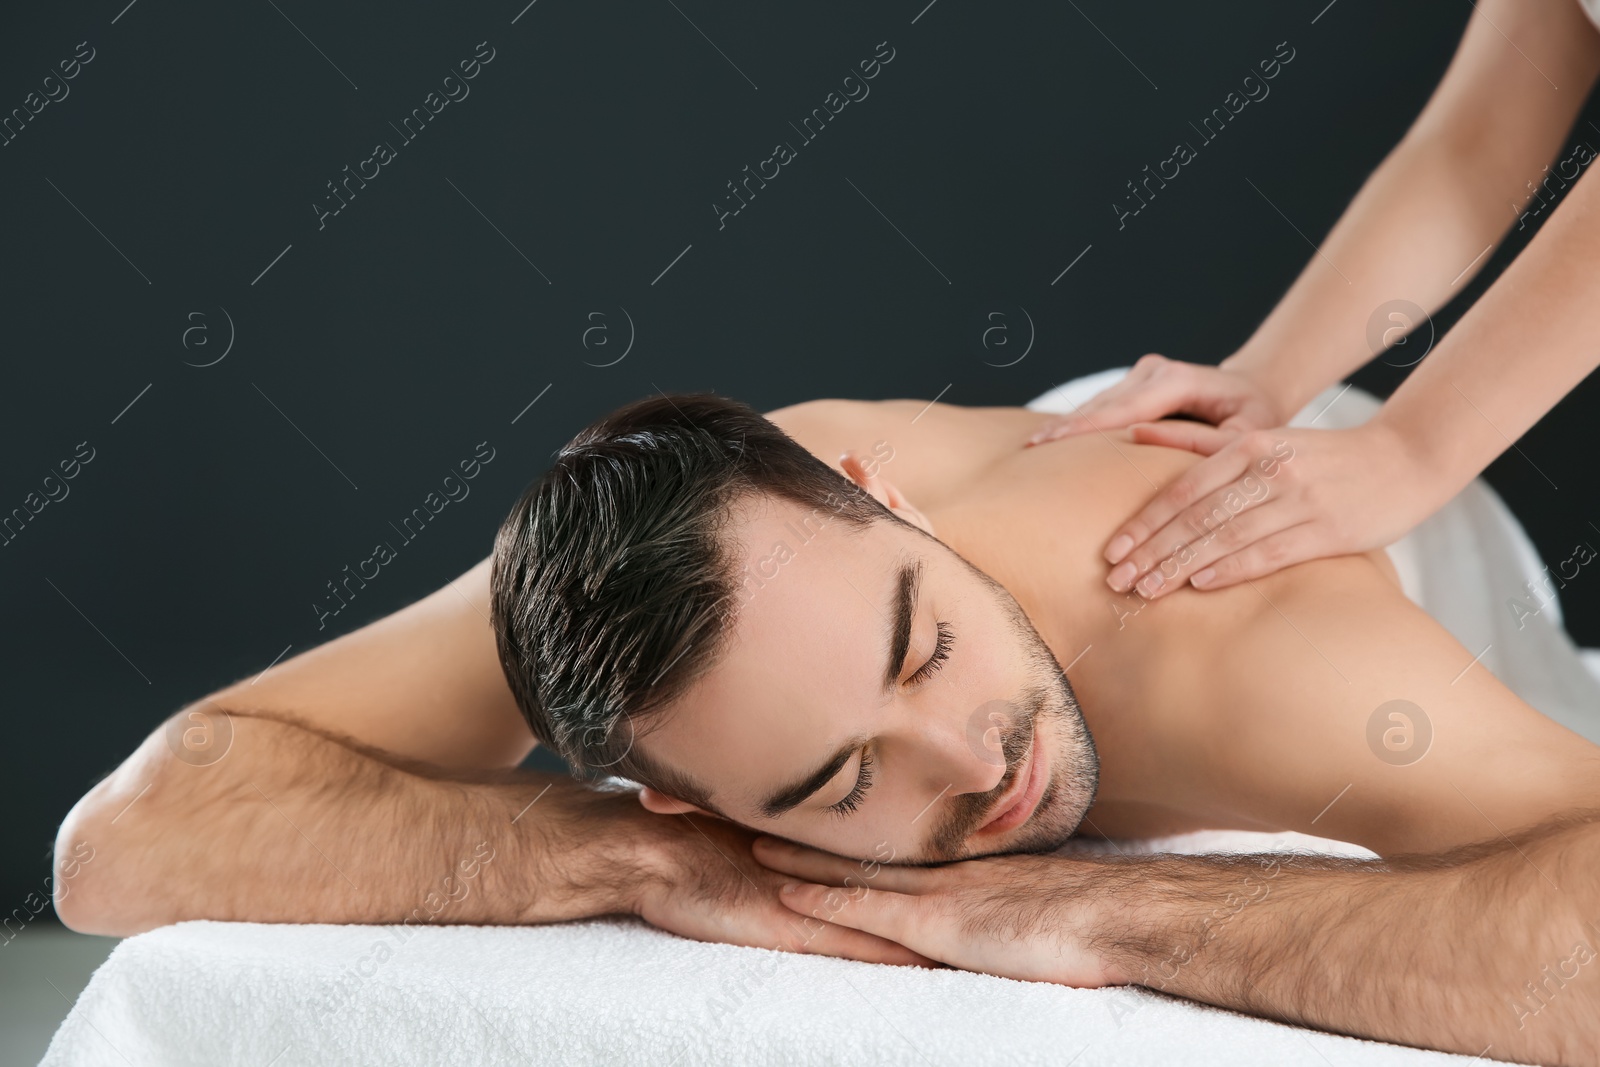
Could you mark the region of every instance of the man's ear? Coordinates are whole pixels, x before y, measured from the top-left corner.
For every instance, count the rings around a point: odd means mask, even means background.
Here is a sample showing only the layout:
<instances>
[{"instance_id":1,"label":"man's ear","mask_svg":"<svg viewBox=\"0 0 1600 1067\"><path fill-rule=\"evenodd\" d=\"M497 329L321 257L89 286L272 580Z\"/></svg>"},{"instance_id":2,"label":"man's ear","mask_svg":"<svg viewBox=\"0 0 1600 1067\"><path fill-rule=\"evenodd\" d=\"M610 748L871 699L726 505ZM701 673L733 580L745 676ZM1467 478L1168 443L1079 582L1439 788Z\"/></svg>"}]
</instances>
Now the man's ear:
<instances>
[{"instance_id":1,"label":"man's ear","mask_svg":"<svg viewBox=\"0 0 1600 1067\"><path fill-rule=\"evenodd\" d=\"M654 813L666 815L694 812L716 817L715 814L688 802L679 800L648 786L643 786L638 795L641 804L645 809Z\"/></svg>"},{"instance_id":2,"label":"man's ear","mask_svg":"<svg viewBox=\"0 0 1600 1067\"><path fill-rule=\"evenodd\" d=\"M842 453L839 463L845 475L897 515L931 536L935 536L931 521L910 502L891 481L876 473L869 473L869 469L854 450Z\"/></svg>"}]
</instances>

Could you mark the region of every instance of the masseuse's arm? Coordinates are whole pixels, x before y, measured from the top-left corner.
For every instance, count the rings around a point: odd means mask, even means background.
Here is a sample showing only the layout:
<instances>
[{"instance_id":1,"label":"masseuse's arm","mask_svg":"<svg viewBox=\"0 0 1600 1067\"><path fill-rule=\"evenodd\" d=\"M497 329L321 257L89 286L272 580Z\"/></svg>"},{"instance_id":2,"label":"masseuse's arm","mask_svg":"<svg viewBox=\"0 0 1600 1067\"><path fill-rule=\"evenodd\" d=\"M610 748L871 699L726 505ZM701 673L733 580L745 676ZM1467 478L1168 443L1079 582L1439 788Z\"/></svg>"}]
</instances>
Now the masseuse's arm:
<instances>
[{"instance_id":1,"label":"masseuse's arm","mask_svg":"<svg viewBox=\"0 0 1600 1067\"><path fill-rule=\"evenodd\" d=\"M1211 456L1156 494L1109 538L1107 560L1116 565L1107 580L1119 592L1138 583L1146 597L1156 598L1189 581L1198 588L1221 588L1306 560L1378 548L1392 543L1446 503L1600 363L1600 302L1593 299L1593 279L1600 274L1600 181L1591 165L1529 246L1367 423L1348 429L1279 428L1238 435L1192 422L1162 422L1131 428L1135 441L1193 449ZM1246 509L1237 488L1273 455L1294 457L1270 492ZM1196 537L1196 532L1220 527L1212 515L1225 518L1216 537ZM1161 582L1143 578L1159 565Z\"/></svg>"},{"instance_id":2,"label":"masseuse's arm","mask_svg":"<svg viewBox=\"0 0 1600 1067\"><path fill-rule=\"evenodd\" d=\"M1372 359L1367 322L1381 305L1401 298L1432 312L1440 307L1483 266L1492 247L1517 225L1523 212L1534 215L1550 192L1539 184L1556 160L1600 69L1600 36L1577 2L1484 0L1476 5L1458 50L1437 89L1402 141L1369 180L1288 292L1248 341L1221 365L1261 384L1288 417L1330 384ZM1592 143L1586 129L1573 136Z\"/></svg>"},{"instance_id":3,"label":"masseuse's arm","mask_svg":"<svg viewBox=\"0 0 1600 1067\"><path fill-rule=\"evenodd\" d=\"M718 819L650 814L631 791L604 791L562 775L516 769L535 743L502 674L489 621L489 560L412 605L188 705L82 799L63 822L56 844L55 904L62 921L81 932L126 936L187 918L269 922L531 924L631 912L666 930L705 940L899 963L926 962L914 953L870 935L823 923L801 928L775 898L776 875L755 863L748 850L753 833Z\"/></svg>"},{"instance_id":4,"label":"masseuse's arm","mask_svg":"<svg viewBox=\"0 0 1600 1067\"><path fill-rule=\"evenodd\" d=\"M1327 386L1372 359L1368 322L1388 302L1406 299L1430 313L1445 304L1489 260L1489 249L1537 214L1549 192L1539 184L1555 163L1600 67L1600 37L1575 0L1480 0L1446 73L1413 125L1366 182L1281 301L1243 345L1216 368L1159 360L1141 361L1127 379L1083 405L1087 419L1070 415L1042 427L1040 439L1123 426L1183 411L1218 425L1240 415L1230 429L1265 428L1283 423ZM1538 389L1538 383L1520 374L1503 388ZM1582 127L1573 137L1595 144ZM1492 354L1509 363L1509 353Z\"/></svg>"},{"instance_id":5,"label":"masseuse's arm","mask_svg":"<svg viewBox=\"0 0 1600 1067\"><path fill-rule=\"evenodd\" d=\"M1118 592L1140 582L1144 596L1156 598L1189 581L1198 588L1221 588L1307 560L1390 545L1447 502L1600 363L1600 302L1593 297L1593 280L1600 275L1600 179L1592 169L1582 177L1534 240L1444 340L1367 423L1348 429L1282 428L1237 435L1195 422L1166 421L1130 429L1135 441L1192 449L1210 456L1159 492L1114 532L1108 542L1109 582ZM1282 475L1253 506L1244 507L1238 488L1274 457L1286 457ZM1142 578L1159 565L1163 581ZM1220 527L1215 537L1196 535Z\"/></svg>"},{"instance_id":6,"label":"masseuse's arm","mask_svg":"<svg viewBox=\"0 0 1600 1067\"><path fill-rule=\"evenodd\" d=\"M1591 167L1524 252L1455 327L1434 357L1421 363L1374 417L1423 457L1421 466L1432 471L1455 492L1524 433L1600 363L1600 302L1595 299L1594 282L1600 275L1600 183Z\"/></svg>"}]
</instances>

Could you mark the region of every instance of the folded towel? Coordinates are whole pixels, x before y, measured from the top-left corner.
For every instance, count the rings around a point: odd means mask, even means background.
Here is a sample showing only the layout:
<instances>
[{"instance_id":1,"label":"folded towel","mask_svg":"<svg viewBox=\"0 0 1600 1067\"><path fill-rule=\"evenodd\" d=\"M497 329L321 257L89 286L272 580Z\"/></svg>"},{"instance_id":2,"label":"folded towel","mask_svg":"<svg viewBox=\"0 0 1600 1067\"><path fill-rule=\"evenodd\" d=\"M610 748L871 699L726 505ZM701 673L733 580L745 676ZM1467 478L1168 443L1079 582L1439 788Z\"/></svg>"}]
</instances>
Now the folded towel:
<instances>
[{"instance_id":1,"label":"folded towel","mask_svg":"<svg viewBox=\"0 0 1600 1067\"><path fill-rule=\"evenodd\" d=\"M693 941L625 917L528 927L404 927L185 922L124 940L95 975L52 1041L42 1067L246 1064L267 1067L338 1064L789 1065L1153 1064L1468 1065L1475 1060L1287 1026L1135 989L1080 990L952 970L933 971ZM1563 632L1554 602L1520 628L1503 602L1540 571L1537 556L1501 501L1476 481L1438 515L1391 550L1406 592L1475 652L1489 644L1480 661L1534 706L1594 739L1600 688ZM1371 856L1364 849L1300 835L1217 832L1120 845L1124 851L1214 852L1301 849ZM1066 412L1127 372L1121 368L1063 385L1029 406ZM1377 401L1352 388L1316 419L1317 426L1353 425L1370 415ZM1305 425L1338 393L1330 389L1294 421Z\"/></svg>"},{"instance_id":2,"label":"folded towel","mask_svg":"<svg viewBox=\"0 0 1600 1067\"><path fill-rule=\"evenodd\" d=\"M1439 1065L1469 1060L1284 1026L1135 989L1083 990L957 971L881 965L682 939L627 918L521 928L433 927L402 933L398 927L182 923L129 939L101 967L52 1042L42 1067L178 1067L241 1064L259 1067L534 1064L569 1065L807 1065L1174 1064Z\"/></svg>"}]
</instances>

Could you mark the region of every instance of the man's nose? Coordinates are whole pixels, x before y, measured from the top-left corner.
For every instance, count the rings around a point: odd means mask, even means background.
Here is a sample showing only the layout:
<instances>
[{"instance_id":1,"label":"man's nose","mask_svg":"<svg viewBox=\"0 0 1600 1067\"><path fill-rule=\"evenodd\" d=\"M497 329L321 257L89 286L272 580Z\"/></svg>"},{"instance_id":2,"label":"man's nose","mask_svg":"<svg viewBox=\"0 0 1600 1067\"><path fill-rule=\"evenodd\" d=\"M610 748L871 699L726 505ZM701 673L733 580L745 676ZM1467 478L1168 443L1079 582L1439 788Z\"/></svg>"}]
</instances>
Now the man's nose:
<instances>
[{"instance_id":1,"label":"man's nose","mask_svg":"<svg viewBox=\"0 0 1600 1067\"><path fill-rule=\"evenodd\" d=\"M1009 719L1002 709L985 706L969 714L959 714L945 720L950 725L925 739L933 749L929 763L930 776L939 780L934 787L950 794L991 792L999 786L1008 770L1002 744Z\"/></svg>"}]
</instances>

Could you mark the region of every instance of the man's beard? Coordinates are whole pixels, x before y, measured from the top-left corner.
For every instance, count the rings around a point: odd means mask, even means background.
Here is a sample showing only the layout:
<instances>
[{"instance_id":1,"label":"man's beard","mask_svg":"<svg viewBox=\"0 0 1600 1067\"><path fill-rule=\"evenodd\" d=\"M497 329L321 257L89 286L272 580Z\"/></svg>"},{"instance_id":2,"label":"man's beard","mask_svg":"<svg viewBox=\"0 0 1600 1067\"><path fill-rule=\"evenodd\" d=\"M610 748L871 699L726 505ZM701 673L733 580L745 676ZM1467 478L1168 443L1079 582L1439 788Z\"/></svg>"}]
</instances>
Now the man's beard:
<instances>
[{"instance_id":1,"label":"man's beard","mask_svg":"<svg viewBox=\"0 0 1600 1067\"><path fill-rule=\"evenodd\" d=\"M985 794L961 794L949 819L930 838L924 864L1000 853L1056 851L1071 838L1092 806L1098 788L1099 764L1097 751L1065 671L1015 599L990 577L967 562L968 567L983 580L1008 615L1014 637L1027 650L1029 682L1016 700L991 702L976 710L968 731L997 727L1001 734L1001 750L1009 771L995 789ZM1022 826L1014 842L985 852L972 848L970 835L995 814L994 802L1013 787L1018 763L1030 752L1040 720L1047 722L1051 736L1050 775L1032 815ZM1006 708L1005 714L990 707L997 704Z\"/></svg>"}]
</instances>

